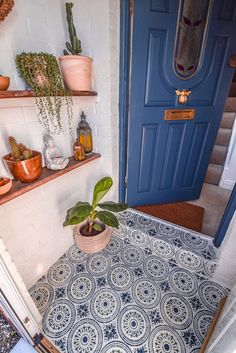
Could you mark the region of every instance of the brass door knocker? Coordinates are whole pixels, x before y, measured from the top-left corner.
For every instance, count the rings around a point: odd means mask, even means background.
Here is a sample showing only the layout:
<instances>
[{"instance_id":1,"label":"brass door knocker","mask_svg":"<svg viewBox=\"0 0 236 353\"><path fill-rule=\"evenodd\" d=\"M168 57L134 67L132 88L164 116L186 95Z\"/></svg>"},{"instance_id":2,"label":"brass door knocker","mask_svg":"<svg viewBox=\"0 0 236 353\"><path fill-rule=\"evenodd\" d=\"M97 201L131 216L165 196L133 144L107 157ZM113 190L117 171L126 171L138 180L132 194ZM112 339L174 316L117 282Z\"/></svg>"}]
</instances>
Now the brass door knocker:
<instances>
[{"instance_id":1,"label":"brass door knocker","mask_svg":"<svg viewBox=\"0 0 236 353\"><path fill-rule=\"evenodd\" d=\"M191 91L189 90L183 89L182 91L178 90L175 91L175 92L178 97L178 102L181 104L185 104L187 102L188 98L188 97L191 93Z\"/></svg>"}]
</instances>

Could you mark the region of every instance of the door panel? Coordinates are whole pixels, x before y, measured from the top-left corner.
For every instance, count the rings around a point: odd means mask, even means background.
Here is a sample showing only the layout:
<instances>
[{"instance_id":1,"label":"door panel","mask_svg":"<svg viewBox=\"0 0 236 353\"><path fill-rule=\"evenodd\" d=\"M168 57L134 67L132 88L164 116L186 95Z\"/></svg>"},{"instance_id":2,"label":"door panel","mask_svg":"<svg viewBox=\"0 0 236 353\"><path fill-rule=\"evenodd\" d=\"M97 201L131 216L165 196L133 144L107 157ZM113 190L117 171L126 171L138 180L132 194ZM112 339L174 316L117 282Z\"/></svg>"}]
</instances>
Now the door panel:
<instances>
[{"instance_id":1,"label":"door panel","mask_svg":"<svg viewBox=\"0 0 236 353\"><path fill-rule=\"evenodd\" d=\"M236 43L233 39L236 28L235 16L236 2L224 1L232 7L230 13L220 0L211 1L208 24L205 34L204 50L197 72L190 78L182 78L175 72L174 57L176 34L178 20L182 21L179 11L180 2L176 0L134 0L131 72L130 113L128 135L127 200L130 205L173 202L194 199L199 196L218 129L234 71L228 65L229 55L236 51ZM169 109L192 109L196 110L194 120L164 120L164 110ZM188 102L184 105L179 104L175 91L184 89L191 90ZM190 31L195 29L185 27Z\"/></svg>"}]
</instances>

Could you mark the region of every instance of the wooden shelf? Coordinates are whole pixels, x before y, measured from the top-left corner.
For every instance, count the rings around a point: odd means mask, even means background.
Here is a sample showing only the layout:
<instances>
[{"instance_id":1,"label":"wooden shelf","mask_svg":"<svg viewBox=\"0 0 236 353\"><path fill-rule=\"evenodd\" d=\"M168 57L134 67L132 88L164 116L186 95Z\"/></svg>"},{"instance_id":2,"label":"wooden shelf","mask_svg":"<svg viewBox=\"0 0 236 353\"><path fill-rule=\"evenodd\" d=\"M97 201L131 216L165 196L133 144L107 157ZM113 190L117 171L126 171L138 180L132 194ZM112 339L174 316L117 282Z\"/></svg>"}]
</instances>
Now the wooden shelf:
<instances>
[{"instance_id":1,"label":"wooden shelf","mask_svg":"<svg viewBox=\"0 0 236 353\"><path fill-rule=\"evenodd\" d=\"M31 183L23 183L19 181L13 180L13 186L11 190L7 193L4 195L0 196L0 205L1 205L15 198L48 182L59 177L59 176L63 175L92 161L100 158L101 156L102 155L96 153L92 153L87 156L85 160L79 162L73 159L75 158L71 157L69 163L65 169L55 171L49 170L45 167L42 170L42 172L39 178L35 181Z\"/></svg>"},{"instance_id":2,"label":"wooden shelf","mask_svg":"<svg viewBox=\"0 0 236 353\"><path fill-rule=\"evenodd\" d=\"M7 91L0 91L0 99L9 98L18 98L33 97L35 96L33 92L28 90L9 90ZM95 91L71 91L72 96L97 96L97 92Z\"/></svg>"}]
</instances>

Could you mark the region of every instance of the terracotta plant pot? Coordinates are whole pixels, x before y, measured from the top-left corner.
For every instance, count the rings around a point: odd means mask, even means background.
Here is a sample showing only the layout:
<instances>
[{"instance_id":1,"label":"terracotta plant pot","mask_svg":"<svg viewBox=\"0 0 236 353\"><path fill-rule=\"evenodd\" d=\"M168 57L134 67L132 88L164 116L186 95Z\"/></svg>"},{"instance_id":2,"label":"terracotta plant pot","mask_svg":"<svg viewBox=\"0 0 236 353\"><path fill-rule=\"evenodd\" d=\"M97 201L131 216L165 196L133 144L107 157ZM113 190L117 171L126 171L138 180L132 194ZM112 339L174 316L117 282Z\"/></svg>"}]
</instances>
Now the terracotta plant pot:
<instances>
[{"instance_id":1,"label":"terracotta plant pot","mask_svg":"<svg viewBox=\"0 0 236 353\"><path fill-rule=\"evenodd\" d=\"M20 161L12 161L10 160L11 154L9 154L3 157L4 162L6 165L9 171L15 179L20 180L18 181L29 183L27 182L32 182L39 178L40 175L42 170L42 156L40 152L34 151L33 150L34 157L26 160Z\"/></svg>"},{"instance_id":2,"label":"terracotta plant pot","mask_svg":"<svg viewBox=\"0 0 236 353\"><path fill-rule=\"evenodd\" d=\"M0 90L7 90L10 84L10 77L0 76Z\"/></svg>"},{"instance_id":3,"label":"terracotta plant pot","mask_svg":"<svg viewBox=\"0 0 236 353\"><path fill-rule=\"evenodd\" d=\"M91 235L89 236L81 234L80 230L86 222L83 222L74 228L74 238L75 242L79 247L82 252L89 253L95 253L99 252L105 248L109 242L111 238L112 230L110 227L106 226L104 231L96 235Z\"/></svg>"},{"instance_id":4,"label":"terracotta plant pot","mask_svg":"<svg viewBox=\"0 0 236 353\"><path fill-rule=\"evenodd\" d=\"M0 176L0 195L6 194L12 187L12 180L9 178L4 176Z\"/></svg>"},{"instance_id":5,"label":"terracotta plant pot","mask_svg":"<svg viewBox=\"0 0 236 353\"><path fill-rule=\"evenodd\" d=\"M77 55L67 55L59 57L59 61L64 81L66 87L70 90L84 90L86 91L91 90L92 70L92 59L89 57Z\"/></svg>"}]
</instances>

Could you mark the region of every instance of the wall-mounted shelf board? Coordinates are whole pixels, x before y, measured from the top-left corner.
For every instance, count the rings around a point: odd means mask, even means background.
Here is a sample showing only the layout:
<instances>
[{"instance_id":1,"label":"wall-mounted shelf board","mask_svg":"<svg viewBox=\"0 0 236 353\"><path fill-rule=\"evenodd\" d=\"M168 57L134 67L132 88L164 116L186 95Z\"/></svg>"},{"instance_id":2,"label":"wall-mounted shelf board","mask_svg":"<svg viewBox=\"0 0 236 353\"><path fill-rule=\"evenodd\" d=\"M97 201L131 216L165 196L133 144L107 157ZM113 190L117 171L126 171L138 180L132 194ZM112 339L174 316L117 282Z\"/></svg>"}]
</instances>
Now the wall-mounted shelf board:
<instances>
[{"instance_id":1,"label":"wall-mounted shelf board","mask_svg":"<svg viewBox=\"0 0 236 353\"><path fill-rule=\"evenodd\" d=\"M0 89L0 99L9 98L22 98L33 97L35 96L33 92L28 90L15 90L1 91ZM97 92L95 91L71 91L72 96L97 96Z\"/></svg>"},{"instance_id":2,"label":"wall-mounted shelf board","mask_svg":"<svg viewBox=\"0 0 236 353\"><path fill-rule=\"evenodd\" d=\"M25 193L30 191L42 185L47 183L52 180L57 178L62 175L63 175L92 161L100 158L101 156L100 154L96 153L92 153L88 155L87 155L85 160L81 161L77 161L72 157L70 157L70 159L69 163L65 169L55 171L49 170L45 167L42 170L42 172L39 178L35 181L31 183L24 183L14 180L13 181L13 186L12 188L7 194L0 196L0 205L1 205L15 198L20 196Z\"/></svg>"}]
</instances>

